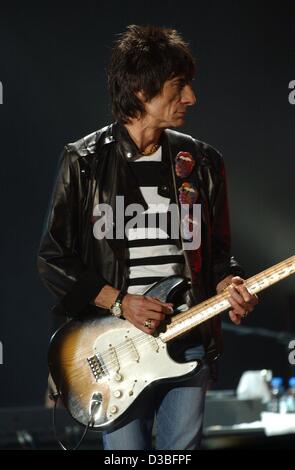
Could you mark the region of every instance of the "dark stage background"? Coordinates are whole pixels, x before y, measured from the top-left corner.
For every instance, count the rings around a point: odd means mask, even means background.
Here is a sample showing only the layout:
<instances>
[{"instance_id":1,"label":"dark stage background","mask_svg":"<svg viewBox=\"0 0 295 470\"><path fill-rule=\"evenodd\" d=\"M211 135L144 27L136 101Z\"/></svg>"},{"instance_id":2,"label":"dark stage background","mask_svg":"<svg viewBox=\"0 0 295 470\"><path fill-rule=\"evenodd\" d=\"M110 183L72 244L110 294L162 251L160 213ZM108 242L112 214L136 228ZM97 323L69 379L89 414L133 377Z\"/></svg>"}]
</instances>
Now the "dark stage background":
<instances>
[{"instance_id":1,"label":"dark stage background","mask_svg":"<svg viewBox=\"0 0 295 470\"><path fill-rule=\"evenodd\" d=\"M44 399L47 373L46 354L53 319L50 310L52 299L39 280L36 270L36 253L59 155L65 143L73 141L111 122L106 85L105 72L112 44L117 35L131 23L164 25L177 28L190 43L198 62L198 75L195 82L198 103L190 113L183 131L210 143L224 154L228 175L232 225L233 251L251 275L294 254L295 209L294 204L294 135L295 107L288 100L290 82L295 79L294 31L295 21L293 1L282 0L273 6L264 1L250 2L221 1L147 2L111 0L107 2L84 1L79 4L46 2L34 5L29 2L1 4L0 23L0 76L4 103L0 105L1 135L1 302L0 338L3 348L3 362L0 366L0 407L41 404ZM269 368L286 378L295 371L289 364L287 347L273 340L253 334L239 337L238 328L224 333L225 352L221 362L219 388L235 388L244 369ZM287 331L295 337L295 278L289 278L260 296L261 301L254 314L244 322L245 326L268 329L274 332Z\"/></svg>"}]
</instances>

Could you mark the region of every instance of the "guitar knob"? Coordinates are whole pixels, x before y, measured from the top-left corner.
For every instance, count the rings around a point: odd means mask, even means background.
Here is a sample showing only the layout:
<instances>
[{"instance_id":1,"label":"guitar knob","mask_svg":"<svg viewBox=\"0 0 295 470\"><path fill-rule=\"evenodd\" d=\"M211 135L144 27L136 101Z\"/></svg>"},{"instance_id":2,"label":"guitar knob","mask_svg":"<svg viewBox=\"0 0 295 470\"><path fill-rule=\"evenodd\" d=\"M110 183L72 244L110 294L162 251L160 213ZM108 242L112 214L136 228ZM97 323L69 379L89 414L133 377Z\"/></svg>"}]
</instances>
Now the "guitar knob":
<instances>
[{"instance_id":1,"label":"guitar knob","mask_svg":"<svg viewBox=\"0 0 295 470\"><path fill-rule=\"evenodd\" d=\"M123 377L120 373L116 373L115 376L115 381L119 382L122 381Z\"/></svg>"},{"instance_id":2,"label":"guitar knob","mask_svg":"<svg viewBox=\"0 0 295 470\"><path fill-rule=\"evenodd\" d=\"M110 412L113 414L117 413L118 409L118 407L114 405L110 408Z\"/></svg>"},{"instance_id":3,"label":"guitar knob","mask_svg":"<svg viewBox=\"0 0 295 470\"><path fill-rule=\"evenodd\" d=\"M122 392L119 390L115 390L113 394L115 398L120 398L122 396Z\"/></svg>"}]
</instances>

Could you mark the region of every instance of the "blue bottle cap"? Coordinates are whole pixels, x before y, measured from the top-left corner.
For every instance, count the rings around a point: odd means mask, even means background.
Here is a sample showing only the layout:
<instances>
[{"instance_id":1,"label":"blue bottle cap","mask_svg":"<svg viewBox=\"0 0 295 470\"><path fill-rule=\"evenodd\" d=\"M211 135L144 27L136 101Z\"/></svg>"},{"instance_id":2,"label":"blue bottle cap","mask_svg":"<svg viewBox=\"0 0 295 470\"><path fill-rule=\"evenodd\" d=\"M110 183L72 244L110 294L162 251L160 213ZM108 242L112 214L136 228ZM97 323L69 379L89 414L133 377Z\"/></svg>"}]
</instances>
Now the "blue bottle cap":
<instances>
[{"instance_id":1,"label":"blue bottle cap","mask_svg":"<svg viewBox=\"0 0 295 470\"><path fill-rule=\"evenodd\" d=\"M283 381L282 377L273 377L271 381L271 384L273 388L279 388L283 385Z\"/></svg>"}]
</instances>

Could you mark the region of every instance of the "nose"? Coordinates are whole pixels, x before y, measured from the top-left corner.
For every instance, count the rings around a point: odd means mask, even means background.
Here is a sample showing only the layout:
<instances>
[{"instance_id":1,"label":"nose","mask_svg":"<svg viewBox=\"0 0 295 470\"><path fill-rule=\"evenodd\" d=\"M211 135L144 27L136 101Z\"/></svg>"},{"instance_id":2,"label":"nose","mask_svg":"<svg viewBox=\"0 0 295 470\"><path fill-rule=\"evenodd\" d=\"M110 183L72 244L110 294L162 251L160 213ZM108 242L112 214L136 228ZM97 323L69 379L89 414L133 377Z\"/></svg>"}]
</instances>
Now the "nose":
<instances>
[{"instance_id":1,"label":"nose","mask_svg":"<svg viewBox=\"0 0 295 470\"><path fill-rule=\"evenodd\" d=\"M188 105L189 106L193 106L196 102L196 97L191 85L192 84L187 84L183 87L182 94L182 99L181 97L182 102Z\"/></svg>"}]
</instances>

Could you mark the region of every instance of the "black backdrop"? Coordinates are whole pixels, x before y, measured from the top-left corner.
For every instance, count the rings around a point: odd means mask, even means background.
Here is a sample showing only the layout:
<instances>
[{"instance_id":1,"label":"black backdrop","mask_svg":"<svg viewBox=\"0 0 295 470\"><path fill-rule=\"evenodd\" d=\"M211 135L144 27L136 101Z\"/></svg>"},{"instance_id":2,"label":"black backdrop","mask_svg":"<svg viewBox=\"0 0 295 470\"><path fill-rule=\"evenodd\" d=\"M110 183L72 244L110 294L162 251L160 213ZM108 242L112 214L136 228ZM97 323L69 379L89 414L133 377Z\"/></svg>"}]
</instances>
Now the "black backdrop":
<instances>
[{"instance_id":1,"label":"black backdrop","mask_svg":"<svg viewBox=\"0 0 295 470\"><path fill-rule=\"evenodd\" d=\"M294 34L295 19L293 1L282 0L273 7L264 1L250 2L188 0L184 2L159 1L141 2L129 0L118 2L84 1L79 4L43 2L35 6L29 2L1 4L0 23L0 79L3 89L3 102L0 106L1 184L1 303L0 338L3 348L3 362L0 366L0 406L42 404L46 385L46 353L52 322L50 307L52 299L40 282L36 270L36 254L58 157L65 143L73 141L111 121L104 73L115 36L131 23L164 25L177 28L190 43L198 61L198 74L195 85L198 101L182 130L217 147L224 155L228 174L232 224L233 252L241 261L250 275L294 254L294 130L295 108L288 100L290 82L295 79ZM221 364L219 388L235 387L243 370L267 367L287 378L295 370L289 365L287 349L273 340L255 335L238 336L235 332L225 331L225 351ZM294 279L290 278L261 295L261 302L256 311L244 324L256 328L263 327L275 332L285 330L295 334L295 294Z\"/></svg>"}]
</instances>

